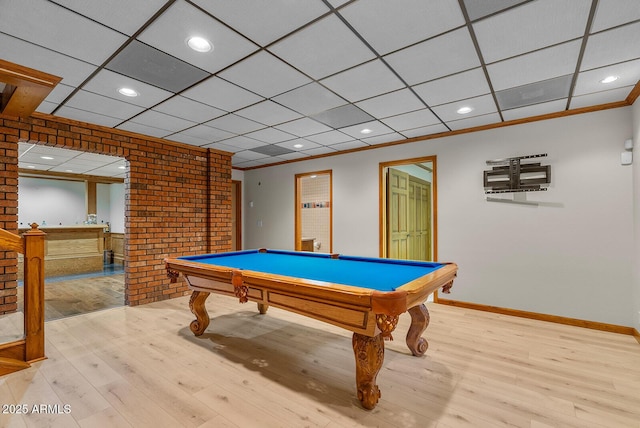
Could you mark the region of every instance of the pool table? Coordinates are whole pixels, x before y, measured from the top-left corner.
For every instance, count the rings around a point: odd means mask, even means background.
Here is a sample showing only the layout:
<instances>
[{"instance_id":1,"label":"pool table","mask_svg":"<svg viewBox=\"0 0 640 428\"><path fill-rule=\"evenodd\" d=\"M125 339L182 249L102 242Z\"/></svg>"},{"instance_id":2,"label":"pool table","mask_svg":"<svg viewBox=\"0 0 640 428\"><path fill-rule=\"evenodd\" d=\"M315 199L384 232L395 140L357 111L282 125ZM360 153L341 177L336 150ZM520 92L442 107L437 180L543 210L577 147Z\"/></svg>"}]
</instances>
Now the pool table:
<instances>
[{"instance_id":1,"label":"pool table","mask_svg":"<svg viewBox=\"0 0 640 428\"><path fill-rule=\"evenodd\" d=\"M431 293L439 289L448 294L457 272L456 263L438 263L346 256L342 255L261 249L164 259L168 276L175 283L181 273L192 291L189 306L196 319L190 323L190 330L197 336L202 335L210 322L204 303L211 292L237 297L242 304L249 301L257 302L259 312L264 314L269 306L277 307L342 327L353 332L352 345L355 353L357 396L365 409L374 409L381 394L375 381L384 359L384 339L391 339L401 313L409 312L412 321L405 341L414 356L422 356L426 351L429 343L421 336L429 322L429 315L424 302Z\"/></svg>"}]
</instances>

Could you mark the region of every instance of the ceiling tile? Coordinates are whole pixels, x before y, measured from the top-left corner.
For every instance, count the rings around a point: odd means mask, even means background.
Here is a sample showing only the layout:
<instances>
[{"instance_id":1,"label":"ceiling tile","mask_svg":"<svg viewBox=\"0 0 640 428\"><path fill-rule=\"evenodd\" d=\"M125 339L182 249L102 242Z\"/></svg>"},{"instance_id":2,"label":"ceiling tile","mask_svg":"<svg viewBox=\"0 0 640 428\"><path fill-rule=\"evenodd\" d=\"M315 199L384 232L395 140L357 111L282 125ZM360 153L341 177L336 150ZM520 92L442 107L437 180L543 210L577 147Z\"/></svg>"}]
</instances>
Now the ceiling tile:
<instances>
[{"instance_id":1,"label":"ceiling tile","mask_svg":"<svg viewBox=\"0 0 640 428\"><path fill-rule=\"evenodd\" d=\"M270 43L324 14L330 12L321 0L307 0L303 2L299 2L288 0L271 0L267 1L237 0L230 2L226 0L194 0L195 3L231 27L244 34L250 39L259 44L265 46ZM270 25L265 25L266 21Z\"/></svg>"},{"instance_id":2,"label":"ceiling tile","mask_svg":"<svg viewBox=\"0 0 640 428\"><path fill-rule=\"evenodd\" d=\"M348 2L353 1L351 0L328 0L328 1L333 7L337 8Z\"/></svg>"},{"instance_id":3,"label":"ceiling tile","mask_svg":"<svg viewBox=\"0 0 640 428\"><path fill-rule=\"evenodd\" d=\"M118 130L119 129L125 130L143 135L151 136L155 137L160 138L164 137L172 133L171 131L137 123L131 121L127 121L117 126Z\"/></svg>"},{"instance_id":4,"label":"ceiling tile","mask_svg":"<svg viewBox=\"0 0 640 428\"><path fill-rule=\"evenodd\" d=\"M369 145L361 141L357 140L347 141L349 142L338 143L330 146L334 149L340 151L356 149L365 147L369 147Z\"/></svg>"},{"instance_id":5,"label":"ceiling tile","mask_svg":"<svg viewBox=\"0 0 640 428\"><path fill-rule=\"evenodd\" d=\"M106 65L107 69L171 92L177 93L208 77L208 73L146 44L134 40L121 51Z\"/></svg>"},{"instance_id":6,"label":"ceiling tile","mask_svg":"<svg viewBox=\"0 0 640 428\"><path fill-rule=\"evenodd\" d=\"M634 87L632 86L619 88L573 97L570 104L570 108L573 109L590 106L615 102L624 101Z\"/></svg>"},{"instance_id":7,"label":"ceiling tile","mask_svg":"<svg viewBox=\"0 0 640 428\"><path fill-rule=\"evenodd\" d=\"M415 86L413 88L418 95L430 106L438 105L490 93L490 89L483 71L480 67L460 73L456 74Z\"/></svg>"},{"instance_id":8,"label":"ceiling tile","mask_svg":"<svg viewBox=\"0 0 640 428\"><path fill-rule=\"evenodd\" d=\"M468 129L500 122L500 116L496 113L491 114L480 116L471 117L464 119L448 122L448 126L453 130Z\"/></svg>"},{"instance_id":9,"label":"ceiling tile","mask_svg":"<svg viewBox=\"0 0 640 428\"><path fill-rule=\"evenodd\" d=\"M463 0L470 20L473 21L498 12L513 6L523 3L529 0Z\"/></svg>"},{"instance_id":10,"label":"ceiling tile","mask_svg":"<svg viewBox=\"0 0 640 428\"><path fill-rule=\"evenodd\" d=\"M636 84L640 75L640 59L637 60L625 62L610 66L595 69L579 73L578 78L573 93L574 96L582 95L595 92L606 91L621 87L632 86ZM601 83L601 80L611 75L619 77L616 81L606 84Z\"/></svg>"},{"instance_id":11,"label":"ceiling tile","mask_svg":"<svg viewBox=\"0 0 640 428\"><path fill-rule=\"evenodd\" d=\"M402 131L402 134L408 138L413 138L422 136L435 134L450 131L445 125L440 123L441 124L431 125L429 126L416 128L408 130Z\"/></svg>"},{"instance_id":12,"label":"ceiling tile","mask_svg":"<svg viewBox=\"0 0 640 428\"><path fill-rule=\"evenodd\" d=\"M52 103L59 104L63 102L76 88L59 83L49 94L45 100Z\"/></svg>"},{"instance_id":13,"label":"ceiling tile","mask_svg":"<svg viewBox=\"0 0 640 428\"><path fill-rule=\"evenodd\" d=\"M463 28L429 40L389 55L385 57L387 61L409 85L413 85L481 66L468 30Z\"/></svg>"},{"instance_id":14,"label":"ceiling tile","mask_svg":"<svg viewBox=\"0 0 640 428\"><path fill-rule=\"evenodd\" d=\"M80 89L72 98L67 101L66 105L73 108L89 111L118 119L125 120L143 111L144 108L131 104L111 98L89 92Z\"/></svg>"},{"instance_id":15,"label":"ceiling tile","mask_svg":"<svg viewBox=\"0 0 640 428\"><path fill-rule=\"evenodd\" d=\"M166 2L166 0L146 0L143 2L139 2L128 0L114 0L94 2L89 2L85 0L51 0L54 2L64 6L83 15L128 35L132 35L162 7Z\"/></svg>"},{"instance_id":16,"label":"ceiling tile","mask_svg":"<svg viewBox=\"0 0 640 428\"><path fill-rule=\"evenodd\" d=\"M83 88L88 91L103 95L108 97L115 98L137 105L144 107L151 107L174 95L170 92L108 70L102 70L93 77ZM133 89L140 95L136 97L127 97L118 93L118 89L122 87L127 87Z\"/></svg>"},{"instance_id":17,"label":"ceiling tile","mask_svg":"<svg viewBox=\"0 0 640 428\"><path fill-rule=\"evenodd\" d=\"M181 96L175 96L152 108L155 110L178 117L184 117L195 122L202 123L224 115L227 112Z\"/></svg>"},{"instance_id":18,"label":"ceiling tile","mask_svg":"<svg viewBox=\"0 0 640 428\"><path fill-rule=\"evenodd\" d=\"M273 98L274 101L291 109L305 115L310 115L336 107L346 104L346 101L332 92L317 83L311 83Z\"/></svg>"},{"instance_id":19,"label":"ceiling tile","mask_svg":"<svg viewBox=\"0 0 640 428\"><path fill-rule=\"evenodd\" d=\"M457 0L440 0L436 2L430 2L422 0L405 0L399 1L377 0L369 0L352 3L339 11L381 56L411 44L419 42L465 24L464 19ZM381 28L401 28L401 31L380 31Z\"/></svg>"},{"instance_id":20,"label":"ceiling tile","mask_svg":"<svg viewBox=\"0 0 640 428\"><path fill-rule=\"evenodd\" d=\"M37 107L35 111L46 114L52 114L53 111L58 107L59 103L55 103L49 102L45 100Z\"/></svg>"},{"instance_id":21,"label":"ceiling tile","mask_svg":"<svg viewBox=\"0 0 640 428\"><path fill-rule=\"evenodd\" d=\"M433 108L433 110L445 123L450 124L450 121L454 121L497 112L497 110L494 99L490 94L459 101L453 103L441 105ZM457 113L457 110L462 107L470 107L474 109L469 113L464 115Z\"/></svg>"},{"instance_id":22,"label":"ceiling tile","mask_svg":"<svg viewBox=\"0 0 640 428\"><path fill-rule=\"evenodd\" d=\"M264 145L264 142L260 141L244 136L235 137L223 140L219 143L245 150L249 150Z\"/></svg>"},{"instance_id":23,"label":"ceiling tile","mask_svg":"<svg viewBox=\"0 0 640 428\"><path fill-rule=\"evenodd\" d=\"M322 147L322 145L312 142L306 139L300 138L295 139L283 142L277 144L277 146L284 147L294 151L302 151L306 152L309 150ZM301 145L303 147L295 147Z\"/></svg>"},{"instance_id":24,"label":"ceiling tile","mask_svg":"<svg viewBox=\"0 0 640 428\"><path fill-rule=\"evenodd\" d=\"M517 108L550 101L567 98L569 93L572 75L567 75L556 78L495 92L501 110L505 110L513 108Z\"/></svg>"},{"instance_id":25,"label":"ceiling tile","mask_svg":"<svg viewBox=\"0 0 640 428\"><path fill-rule=\"evenodd\" d=\"M195 7L182 0L178 0L146 29L137 38L145 43L210 73L215 73L257 50L257 46L211 17L202 13ZM187 40L193 36L200 36L210 41L213 45L213 50L205 53L194 51L187 46Z\"/></svg>"},{"instance_id":26,"label":"ceiling tile","mask_svg":"<svg viewBox=\"0 0 640 428\"><path fill-rule=\"evenodd\" d=\"M263 100L264 98L217 77L212 77L180 94L186 97L226 111L231 112Z\"/></svg>"},{"instance_id":27,"label":"ceiling tile","mask_svg":"<svg viewBox=\"0 0 640 428\"><path fill-rule=\"evenodd\" d=\"M4 33L9 34L26 41L48 48L94 65L100 65L118 48L127 40L125 36L94 21L90 20L47 0L22 0L12 2L10 7L3 6L3 11L0 15L0 27Z\"/></svg>"},{"instance_id":28,"label":"ceiling tile","mask_svg":"<svg viewBox=\"0 0 640 428\"><path fill-rule=\"evenodd\" d=\"M264 159L265 157L269 157L261 153L250 151L252 150L243 150L245 151L238 152L234 154L233 159L235 163L236 159L238 161L251 161L260 159ZM258 147L263 145L261 142Z\"/></svg>"},{"instance_id":29,"label":"ceiling tile","mask_svg":"<svg viewBox=\"0 0 640 428\"><path fill-rule=\"evenodd\" d=\"M370 145L376 145L400 141L406 139L406 137L398 133L394 132L395 133L385 134L380 136L376 136L369 138L363 138L360 140Z\"/></svg>"},{"instance_id":30,"label":"ceiling tile","mask_svg":"<svg viewBox=\"0 0 640 428\"><path fill-rule=\"evenodd\" d=\"M349 101L354 102L386 93L405 87L402 81L380 60L374 60L332 76L321 81L322 84L337 93L339 93Z\"/></svg>"},{"instance_id":31,"label":"ceiling tile","mask_svg":"<svg viewBox=\"0 0 640 428\"><path fill-rule=\"evenodd\" d=\"M278 156L288 154L295 151L282 146L271 144L266 145L254 148L250 151L254 152L269 156Z\"/></svg>"},{"instance_id":32,"label":"ceiling tile","mask_svg":"<svg viewBox=\"0 0 640 428\"><path fill-rule=\"evenodd\" d=\"M318 146L318 147L307 149L309 150L303 149L302 148L302 152L310 156L316 156L328 154L333 153L337 153L337 152L334 148L327 146Z\"/></svg>"},{"instance_id":33,"label":"ceiling tile","mask_svg":"<svg viewBox=\"0 0 640 428\"><path fill-rule=\"evenodd\" d=\"M234 134L223 130L204 125L199 125L179 132L182 134L190 137L194 137L209 142L209 143L233 137Z\"/></svg>"},{"instance_id":34,"label":"ceiling tile","mask_svg":"<svg viewBox=\"0 0 640 428\"><path fill-rule=\"evenodd\" d=\"M636 0L598 0L597 9L591 29L591 33L598 32L616 26L634 21L640 19L640 3Z\"/></svg>"},{"instance_id":35,"label":"ceiling tile","mask_svg":"<svg viewBox=\"0 0 640 428\"><path fill-rule=\"evenodd\" d=\"M172 134L169 138L170 140L178 142L195 146L204 146L211 143L209 140L199 138L188 135L183 132L179 132L181 133L176 133Z\"/></svg>"},{"instance_id":36,"label":"ceiling tile","mask_svg":"<svg viewBox=\"0 0 640 428\"><path fill-rule=\"evenodd\" d=\"M219 150L231 153L236 153L236 152L244 150L244 149L234 146L228 145L223 142L219 142L210 144L202 147L209 148Z\"/></svg>"},{"instance_id":37,"label":"ceiling tile","mask_svg":"<svg viewBox=\"0 0 640 428\"><path fill-rule=\"evenodd\" d=\"M313 135L312 135L305 138L309 140L324 145L330 145L334 144L341 143L353 140L353 137L336 130Z\"/></svg>"},{"instance_id":38,"label":"ceiling tile","mask_svg":"<svg viewBox=\"0 0 640 428\"><path fill-rule=\"evenodd\" d=\"M383 118L420 109L426 107L423 103L413 92L408 89L403 89L372 98L356 103L357 106L374 117Z\"/></svg>"},{"instance_id":39,"label":"ceiling tile","mask_svg":"<svg viewBox=\"0 0 640 428\"><path fill-rule=\"evenodd\" d=\"M58 116L66 118L109 127L113 127L122 122L122 119L115 118L102 115L87 111L65 106L61 106L56 112L56 116Z\"/></svg>"},{"instance_id":40,"label":"ceiling tile","mask_svg":"<svg viewBox=\"0 0 640 428\"><path fill-rule=\"evenodd\" d=\"M559 112L565 110L567 102L565 98L559 100L537 104L503 111L502 114L505 121L520 119L524 118L533 117L540 115Z\"/></svg>"},{"instance_id":41,"label":"ceiling tile","mask_svg":"<svg viewBox=\"0 0 640 428\"><path fill-rule=\"evenodd\" d=\"M261 51L223 71L218 75L226 80L236 84L262 96L269 98L303 85L309 83L310 79L304 75L267 52Z\"/></svg>"},{"instance_id":42,"label":"ceiling tile","mask_svg":"<svg viewBox=\"0 0 640 428\"><path fill-rule=\"evenodd\" d=\"M340 128L370 121L374 118L354 105L349 104L312 115L311 118L333 128Z\"/></svg>"},{"instance_id":43,"label":"ceiling tile","mask_svg":"<svg viewBox=\"0 0 640 428\"><path fill-rule=\"evenodd\" d=\"M330 131L332 129L327 126L309 118L302 118L287 122L274 127L280 130L295 135L299 137L304 137L309 135L318 134L324 132Z\"/></svg>"},{"instance_id":44,"label":"ceiling tile","mask_svg":"<svg viewBox=\"0 0 640 428\"><path fill-rule=\"evenodd\" d=\"M251 161L243 161L242 159L238 159L235 155L232 159L232 166L239 168L245 168L258 167L263 165L267 165L274 162L272 161L277 158L272 157L262 158L257 160Z\"/></svg>"},{"instance_id":45,"label":"ceiling tile","mask_svg":"<svg viewBox=\"0 0 640 428\"><path fill-rule=\"evenodd\" d=\"M172 132L177 132L194 126L197 124L194 122L170 115L152 110L148 110L133 118L131 121L140 124L168 130Z\"/></svg>"},{"instance_id":46,"label":"ceiling tile","mask_svg":"<svg viewBox=\"0 0 640 428\"><path fill-rule=\"evenodd\" d=\"M234 114L228 114L220 117L206 123L206 125L230 132L241 134L266 127L264 125L236 115Z\"/></svg>"},{"instance_id":47,"label":"ceiling tile","mask_svg":"<svg viewBox=\"0 0 640 428\"><path fill-rule=\"evenodd\" d=\"M247 137L269 144L273 144L282 142L292 140L296 138L295 136L285 132L279 130L274 128L265 128L245 135Z\"/></svg>"},{"instance_id":48,"label":"ceiling tile","mask_svg":"<svg viewBox=\"0 0 640 428\"><path fill-rule=\"evenodd\" d=\"M592 35L588 39L581 66L581 71L592 69L614 63L640 58L640 43L638 43L640 32L640 21L636 23Z\"/></svg>"},{"instance_id":49,"label":"ceiling tile","mask_svg":"<svg viewBox=\"0 0 640 428\"><path fill-rule=\"evenodd\" d=\"M0 33L0 45L2 49L1 55L4 60L8 61L58 76L64 78L60 83L77 88L83 81L95 71L97 67L93 65L30 43Z\"/></svg>"},{"instance_id":50,"label":"ceiling tile","mask_svg":"<svg viewBox=\"0 0 640 428\"><path fill-rule=\"evenodd\" d=\"M122 172L117 166L109 165L103 167L94 169L90 171L89 172L90 175L101 176L113 176L117 171Z\"/></svg>"},{"instance_id":51,"label":"ceiling tile","mask_svg":"<svg viewBox=\"0 0 640 428\"><path fill-rule=\"evenodd\" d=\"M429 109L423 108L423 109L386 118L381 121L394 130L399 131L440 123L440 121Z\"/></svg>"},{"instance_id":52,"label":"ceiling tile","mask_svg":"<svg viewBox=\"0 0 640 428\"><path fill-rule=\"evenodd\" d=\"M255 121L270 126L278 124L300 118L301 115L272 101L265 101L237 111L235 114Z\"/></svg>"},{"instance_id":53,"label":"ceiling tile","mask_svg":"<svg viewBox=\"0 0 640 428\"><path fill-rule=\"evenodd\" d=\"M316 22L308 27L285 38L268 49L301 71L315 79L319 79L374 58L373 52L364 45L361 40L336 17L332 15Z\"/></svg>"},{"instance_id":54,"label":"ceiling tile","mask_svg":"<svg viewBox=\"0 0 640 428\"><path fill-rule=\"evenodd\" d=\"M297 160L305 158L308 158L310 155L305 152L293 152L286 154L277 156L271 159L276 160L280 161L284 161Z\"/></svg>"},{"instance_id":55,"label":"ceiling tile","mask_svg":"<svg viewBox=\"0 0 640 428\"><path fill-rule=\"evenodd\" d=\"M537 0L520 6L479 21L473 24L474 30L485 62L490 63L517 55L535 50L583 36L590 10L591 0Z\"/></svg>"},{"instance_id":56,"label":"ceiling tile","mask_svg":"<svg viewBox=\"0 0 640 428\"><path fill-rule=\"evenodd\" d=\"M494 90L498 91L574 73L581 45L580 41L574 41L538 51L489 65L487 68Z\"/></svg>"},{"instance_id":57,"label":"ceiling tile","mask_svg":"<svg viewBox=\"0 0 640 428\"><path fill-rule=\"evenodd\" d=\"M378 121L370 121L362 124L341 128L341 131L346 134L359 139L365 138L369 138L380 135L392 133L394 130L390 128L383 123ZM363 133L362 130L367 130L370 132Z\"/></svg>"}]
</instances>

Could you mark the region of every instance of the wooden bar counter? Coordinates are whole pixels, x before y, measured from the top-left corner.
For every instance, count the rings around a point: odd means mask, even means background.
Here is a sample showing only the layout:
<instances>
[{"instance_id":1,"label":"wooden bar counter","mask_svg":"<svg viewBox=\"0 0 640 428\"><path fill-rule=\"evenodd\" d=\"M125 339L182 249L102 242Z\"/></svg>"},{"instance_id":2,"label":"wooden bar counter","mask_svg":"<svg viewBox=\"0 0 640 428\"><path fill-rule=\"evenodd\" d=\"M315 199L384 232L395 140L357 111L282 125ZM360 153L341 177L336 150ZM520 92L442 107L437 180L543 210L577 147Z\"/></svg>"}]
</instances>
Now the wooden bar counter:
<instances>
[{"instance_id":1,"label":"wooden bar counter","mask_svg":"<svg viewBox=\"0 0 640 428\"><path fill-rule=\"evenodd\" d=\"M105 225L74 225L70 226L39 226L40 230L46 233L45 244L45 272L47 277L68 275L100 271L103 269L103 260ZM22 257L18 258L18 273L22 272ZM19 228L19 234L26 232L30 228Z\"/></svg>"}]
</instances>

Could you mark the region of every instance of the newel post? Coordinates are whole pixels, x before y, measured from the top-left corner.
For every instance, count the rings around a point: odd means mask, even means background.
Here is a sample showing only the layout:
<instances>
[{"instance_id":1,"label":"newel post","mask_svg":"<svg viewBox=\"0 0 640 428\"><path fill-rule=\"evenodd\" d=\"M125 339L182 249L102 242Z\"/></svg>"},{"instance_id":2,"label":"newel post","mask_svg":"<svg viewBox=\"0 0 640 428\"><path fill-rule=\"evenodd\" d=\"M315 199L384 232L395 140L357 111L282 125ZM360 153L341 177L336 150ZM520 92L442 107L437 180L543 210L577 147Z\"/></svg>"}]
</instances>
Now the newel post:
<instances>
[{"instance_id":1,"label":"newel post","mask_svg":"<svg viewBox=\"0 0 640 428\"><path fill-rule=\"evenodd\" d=\"M26 347L25 352L25 361L30 362L45 359L44 344L44 280L45 238L46 234L38 228L37 224L33 223L30 230L23 234L24 244L24 304Z\"/></svg>"}]
</instances>

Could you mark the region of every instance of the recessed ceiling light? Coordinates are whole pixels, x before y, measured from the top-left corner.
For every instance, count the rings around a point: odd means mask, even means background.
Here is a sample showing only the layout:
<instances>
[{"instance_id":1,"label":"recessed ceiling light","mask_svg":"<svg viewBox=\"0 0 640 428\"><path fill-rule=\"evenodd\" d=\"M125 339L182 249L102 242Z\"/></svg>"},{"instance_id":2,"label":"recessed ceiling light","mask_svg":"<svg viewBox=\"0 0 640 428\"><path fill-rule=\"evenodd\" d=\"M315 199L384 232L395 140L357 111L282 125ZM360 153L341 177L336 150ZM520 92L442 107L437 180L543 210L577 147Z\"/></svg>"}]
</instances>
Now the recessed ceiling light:
<instances>
[{"instance_id":1,"label":"recessed ceiling light","mask_svg":"<svg viewBox=\"0 0 640 428\"><path fill-rule=\"evenodd\" d=\"M126 167L124 166L119 166L118 169L126 169Z\"/></svg>"},{"instance_id":2,"label":"recessed ceiling light","mask_svg":"<svg viewBox=\"0 0 640 428\"><path fill-rule=\"evenodd\" d=\"M71 173L74 171L69 169L68 170L64 170L66 171L64 172Z\"/></svg>"},{"instance_id":3,"label":"recessed ceiling light","mask_svg":"<svg viewBox=\"0 0 640 428\"><path fill-rule=\"evenodd\" d=\"M123 87L119 89L118 88L118 92L123 95L129 97L135 97L139 95L138 92L130 88Z\"/></svg>"},{"instance_id":4,"label":"recessed ceiling light","mask_svg":"<svg viewBox=\"0 0 640 428\"><path fill-rule=\"evenodd\" d=\"M34 169L35 169L35 166L33 165L28 165L27 168Z\"/></svg>"},{"instance_id":5,"label":"recessed ceiling light","mask_svg":"<svg viewBox=\"0 0 640 428\"><path fill-rule=\"evenodd\" d=\"M213 48L212 44L207 40L201 37L194 36L188 39L187 44L190 48L198 52L210 52Z\"/></svg>"},{"instance_id":6,"label":"recessed ceiling light","mask_svg":"<svg viewBox=\"0 0 640 428\"><path fill-rule=\"evenodd\" d=\"M608 84L606 83L611 83L617 80L618 78L618 76L615 76L611 75L601 80L601 83Z\"/></svg>"},{"instance_id":7,"label":"recessed ceiling light","mask_svg":"<svg viewBox=\"0 0 640 428\"><path fill-rule=\"evenodd\" d=\"M458 114L467 114L474 110L472 109L474 108L467 106L466 106L459 108L457 111Z\"/></svg>"},{"instance_id":8,"label":"recessed ceiling light","mask_svg":"<svg viewBox=\"0 0 640 428\"><path fill-rule=\"evenodd\" d=\"M48 156L41 156L41 159L49 160L53 160L55 158Z\"/></svg>"},{"instance_id":9,"label":"recessed ceiling light","mask_svg":"<svg viewBox=\"0 0 640 428\"><path fill-rule=\"evenodd\" d=\"M372 132L372 130L367 128L360 130L360 133L364 134L368 134Z\"/></svg>"},{"instance_id":10,"label":"recessed ceiling light","mask_svg":"<svg viewBox=\"0 0 640 428\"><path fill-rule=\"evenodd\" d=\"M298 149L304 147L304 145L302 144L296 144L294 145L293 146L293 147Z\"/></svg>"}]
</instances>

